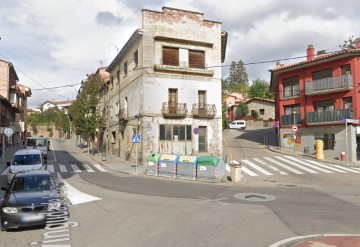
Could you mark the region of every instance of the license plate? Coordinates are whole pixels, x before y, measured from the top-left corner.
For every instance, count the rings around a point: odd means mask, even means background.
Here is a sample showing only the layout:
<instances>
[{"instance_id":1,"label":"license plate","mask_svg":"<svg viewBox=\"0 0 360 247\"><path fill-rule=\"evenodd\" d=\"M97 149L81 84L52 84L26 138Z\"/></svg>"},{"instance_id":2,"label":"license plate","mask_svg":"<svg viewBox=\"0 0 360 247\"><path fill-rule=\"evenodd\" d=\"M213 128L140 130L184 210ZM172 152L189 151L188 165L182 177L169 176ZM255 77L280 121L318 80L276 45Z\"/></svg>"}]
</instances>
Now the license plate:
<instances>
[{"instance_id":1,"label":"license plate","mask_svg":"<svg viewBox=\"0 0 360 247\"><path fill-rule=\"evenodd\" d=\"M200 169L201 171L205 171L206 170L206 166L200 166Z\"/></svg>"},{"instance_id":2,"label":"license plate","mask_svg":"<svg viewBox=\"0 0 360 247\"><path fill-rule=\"evenodd\" d=\"M40 215L30 215L24 216L22 217L22 221L26 223L27 222L31 222L44 220L45 219L45 215L41 214L42 215L38 214Z\"/></svg>"}]
</instances>

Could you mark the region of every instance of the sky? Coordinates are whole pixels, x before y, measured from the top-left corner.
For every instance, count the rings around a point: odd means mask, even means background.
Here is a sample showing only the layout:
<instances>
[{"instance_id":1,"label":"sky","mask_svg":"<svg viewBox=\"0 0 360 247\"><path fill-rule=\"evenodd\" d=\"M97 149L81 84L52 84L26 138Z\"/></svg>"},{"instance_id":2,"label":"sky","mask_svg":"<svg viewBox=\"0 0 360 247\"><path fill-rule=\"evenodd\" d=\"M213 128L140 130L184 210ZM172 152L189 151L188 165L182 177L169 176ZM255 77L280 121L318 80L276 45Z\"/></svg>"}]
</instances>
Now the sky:
<instances>
[{"instance_id":1,"label":"sky","mask_svg":"<svg viewBox=\"0 0 360 247\"><path fill-rule=\"evenodd\" d=\"M292 0L165 0L22 0L0 0L0 59L12 62L19 78L19 83L30 88L33 94L28 100L28 108L35 108L48 100L60 101L75 98L81 82L88 74L94 73L100 66L108 66L135 30L141 27L141 9L161 11L163 6L195 11L204 13L204 19L221 22L223 31L229 32L225 59L222 71L222 79L228 76L230 62L243 60L250 82L257 79L270 81L270 69L274 68L277 60L286 65L305 59L306 51L308 45L312 44L316 52L322 50L329 52L340 50L339 46L350 37L360 38L360 8L357 0L304 0L300 1Z\"/></svg>"}]
</instances>

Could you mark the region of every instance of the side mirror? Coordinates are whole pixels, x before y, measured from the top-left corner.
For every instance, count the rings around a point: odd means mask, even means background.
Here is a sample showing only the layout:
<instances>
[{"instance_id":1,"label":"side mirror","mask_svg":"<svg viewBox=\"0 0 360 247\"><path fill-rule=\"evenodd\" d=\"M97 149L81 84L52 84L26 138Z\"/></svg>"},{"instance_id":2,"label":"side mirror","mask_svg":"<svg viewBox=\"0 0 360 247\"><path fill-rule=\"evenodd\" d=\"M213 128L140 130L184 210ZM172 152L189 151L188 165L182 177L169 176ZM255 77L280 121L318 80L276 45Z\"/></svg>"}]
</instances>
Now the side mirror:
<instances>
[{"instance_id":1,"label":"side mirror","mask_svg":"<svg viewBox=\"0 0 360 247\"><path fill-rule=\"evenodd\" d=\"M11 164L11 162L7 162L7 166L10 166Z\"/></svg>"},{"instance_id":2,"label":"side mirror","mask_svg":"<svg viewBox=\"0 0 360 247\"><path fill-rule=\"evenodd\" d=\"M2 188L1 186L1 190L6 191L8 191L8 187L3 186Z\"/></svg>"}]
</instances>

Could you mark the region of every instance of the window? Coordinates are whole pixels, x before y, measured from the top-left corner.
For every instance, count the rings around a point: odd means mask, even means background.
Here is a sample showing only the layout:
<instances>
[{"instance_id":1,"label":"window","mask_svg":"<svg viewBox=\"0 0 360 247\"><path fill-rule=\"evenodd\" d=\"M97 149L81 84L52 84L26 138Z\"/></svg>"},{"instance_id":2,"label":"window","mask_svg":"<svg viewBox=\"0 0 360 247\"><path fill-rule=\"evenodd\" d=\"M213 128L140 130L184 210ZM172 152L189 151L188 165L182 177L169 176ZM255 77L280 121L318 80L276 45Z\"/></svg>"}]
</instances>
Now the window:
<instances>
[{"instance_id":1,"label":"window","mask_svg":"<svg viewBox=\"0 0 360 247\"><path fill-rule=\"evenodd\" d=\"M341 68L341 75L350 74L351 74L351 69L350 64L345 64L347 65L342 65Z\"/></svg>"},{"instance_id":2,"label":"window","mask_svg":"<svg viewBox=\"0 0 360 247\"><path fill-rule=\"evenodd\" d=\"M352 109L352 97L347 97L342 99L343 103L343 109Z\"/></svg>"},{"instance_id":3,"label":"window","mask_svg":"<svg viewBox=\"0 0 360 247\"><path fill-rule=\"evenodd\" d=\"M334 100L326 100L324 101L318 101L314 102L314 108L316 112L331 111L335 110L334 109Z\"/></svg>"},{"instance_id":4,"label":"window","mask_svg":"<svg viewBox=\"0 0 360 247\"><path fill-rule=\"evenodd\" d=\"M116 74L117 81L117 85L120 81L120 70L117 70L117 76Z\"/></svg>"},{"instance_id":5,"label":"window","mask_svg":"<svg viewBox=\"0 0 360 247\"><path fill-rule=\"evenodd\" d=\"M163 47L163 63L164 65L179 66L179 49L177 48L167 47Z\"/></svg>"},{"instance_id":6,"label":"window","mask_svg":"<svg viewBox=\"0 0 360 247\"><path fill-rule=\"evenodd\" d=\"M284 112L285 114L283 115L291 115L295 112L296 113L300 113L300 105L296 104L297 105L292 105L284 106Z\"/></svg>"},{"instance_id":7,"label":"window","mask_svg":"<svg viewBox=\"0 0 360 247\"><path fill-rule=\"evenodd\" d=\"M199 129L199 152L207 152L207 127L205 126L200 126Z\"/></svg>"},{"instance_id":8,"label":"window","mask_svg":"<svg viewBox=\"0 0 360 247\"><path fill-rule=\"evenodd\" d=\"M291 97L300 95L300 92L299 77L297 76L294 77L286 78L283 80L284 93L283 96L286 97Z\"/></svg>"},{"instance_id":9,"label":"window","mask_svg":"<svg viewBox=\"0 0 360 247\"><path fill-rule=\"evenodd\" d=\"M112 132L111 138L112 136L111 140L111 143L115 144L116 142L116 131L112 131L111 134Z\"/></svg>"},{"instance_id":10,"label":"window","mask_svg":"<svg viewBox=\"0 0 360 247\"><path fill-rule=\"evenodd\" d=\"M312 79L314 80L318 80L326 78L332 77L332 69L330 68L327 69L313 72L312 75Z\"/></svg>"},{"instance_id":11,"label":"window","mask_svg":"<svg viewBox=\"0 0 360 247\"><path fill-rule=\"evenodd\" d=\"M136 50L133 55L134 67L134 68L138 67L138 50Z\"/></svg>"},{"instance_id":12,"label":"window","mask_svg":"<svg viewBox=\"0 0 360 247\"><path fill-rule=\"evenodd\" d=\"M335 134L333 133L324 133L324 150L334 150L335 144Z\"/></svg>"},{"instance_id":13,"label":"window","mask_svg":"<svg viewBox=\"0 0 360 247\"><path fill-rule=\"evenodd\" d=\"M111 88L112 90L113 88L113 77L112 75L110 80Z\"/></svg>"},{"instance_id":14,"label":"window","mask_svg":"<svg viewBox=\"0 0 360 247\"><path fill-rule=\"evenodd\" d=\"M192 68L197 68L204 69L205 67L205 53L204 51L190 50L189 51L189 67Z\"/></svg>"},{"instance_id":15,"label":"window","mask_svg":"<svg viewBox=\"0 0 360 247\"><path fill-rule=\"evenodd\" d=\"M124 70L124 77L127 75L128 71L128 66L126 61L123 66Z\"/></svg>"},{"instance_id":16,"label":"window","mask_svg":"<svg viewBox=\"0 0 360 247\"><path fill-rule=\"evenodd\" d=\"M169 113L176 113L177 107L177 91L179 90L175 89L169 89L168 101Z\"/></svg>"},{"instance_id":17,"label":"window","mask_svg":"<svg viewBox=\"0 0 360 247\"><path fill-rule=\"evenodd\" d=\"M159 139L162 141L191 141L192 139L192 130L191 132L192 126L190 125L165 125L161 124L160 127L160 132Z\"/></svg>"},{"instance_id":18,"label":"window","mask_svg":"<svg viewBox=\"0 0 360 247\"><path fill-rule=\"evenodd\" d=\"M264 115L265 113L265 109L259 109L259 113L260 115Z\"/></svg>"},{"instance_id":19,"label":"window","mask_svg":"<svg viewBox=\"0 0 360 247\"><path fill-rule=\"evenodd\" d=\"M198 91L198 108L201 109L205 109L206 107L206 91Z\"/></svg>"}]
</instances>

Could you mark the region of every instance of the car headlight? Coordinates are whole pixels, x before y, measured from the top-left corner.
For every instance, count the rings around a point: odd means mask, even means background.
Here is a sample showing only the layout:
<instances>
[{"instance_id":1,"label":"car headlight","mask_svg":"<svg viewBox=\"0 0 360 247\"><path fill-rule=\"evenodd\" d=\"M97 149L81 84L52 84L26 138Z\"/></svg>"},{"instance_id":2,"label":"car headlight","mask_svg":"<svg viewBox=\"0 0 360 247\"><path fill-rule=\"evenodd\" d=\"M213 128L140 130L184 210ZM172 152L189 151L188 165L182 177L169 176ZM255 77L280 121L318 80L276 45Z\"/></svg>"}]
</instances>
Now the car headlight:
<instances>
[{"instance_id":1,"label":"car headlight","mask_svg":"<svg viewBox=\"0 0 360 247\"><path fill-rule=\"evenodd\" d=\"M3 210L2 211L7 214L11 214L18 213L18 212L17 208L13 207L5 207L1 209Z\"/></svg>"},{"instance_id":2,"label":"car headlight","mask_svg":"<svg viewBox=\"0 0 360 247\"><path fill-rule=\"evenodd\" d=\"M13 174L15 174L15 171L11 169L9 169L9 172Z\"/></svg>"},{"instance_id":3,"label":"car headlight","mask_svg":"<svg viewBox=\"0 0 360 247\"><path fill-rule=\"evenodd\" d=\"M51 202L53 203L49 203L48 206L48 210L57 209L59 209L61 207L61 203L59 202Z\"/></svg>"}]
</instances>

